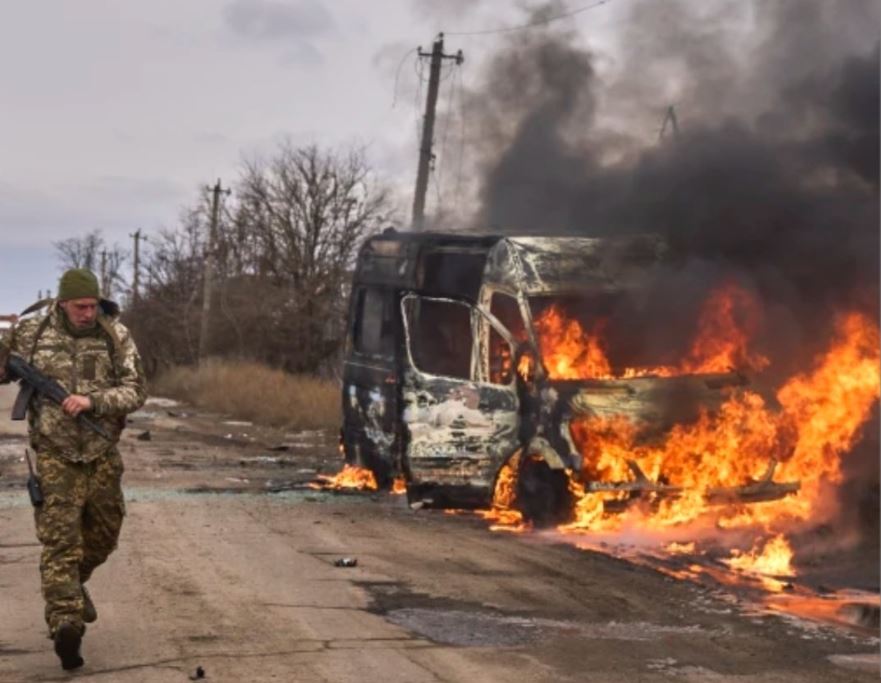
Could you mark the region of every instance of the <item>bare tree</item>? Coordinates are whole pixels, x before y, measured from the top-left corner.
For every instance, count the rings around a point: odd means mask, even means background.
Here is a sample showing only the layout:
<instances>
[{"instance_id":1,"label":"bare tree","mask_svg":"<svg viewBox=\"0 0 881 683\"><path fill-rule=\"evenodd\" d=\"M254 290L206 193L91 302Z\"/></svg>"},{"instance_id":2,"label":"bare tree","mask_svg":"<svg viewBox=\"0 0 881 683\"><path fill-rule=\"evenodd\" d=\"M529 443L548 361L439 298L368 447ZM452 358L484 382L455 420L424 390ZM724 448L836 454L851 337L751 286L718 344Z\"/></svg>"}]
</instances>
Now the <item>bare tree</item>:
<instances>
[{"instance_id":1,"label":"bare tree","mask_svg":"<svg viewBox=\"0 0 881 683\"><path fill-rule=\"evenodd\" d=\"M100 230L94 230L82 236L65 239L52 243L63 269L74 268L87 268L95 272L97 268L99 255L103 242Z\"/></svg>"},{"instance_id":2,"label":"bare tree","mask_svg":"<svg viewBox=\"0 0 881 683\"><path fill-rule=\"evenodd\" d=\"M123 292L128 289L129 284L123 276L122 267L128 260L129 256L128 252L115 243L112 247L104 246L99 264L99 275L101 279L101 287L103 294L106 298L113 298L116 292Z\"/></svg>"},{"instance_id":3,"label":"bare tree","mask_svg":"<svg viewBox=\"0 0 881 683\"><path fill-rule=\"evenodd\" d=\"M215 248L217 278L209 351L212 355L243 357L259 360L294 371L316 372L332 360L343 339L347 287L357 251L364 238L386 224L390 204L387 193L377 182L361 150L340 153L284 144L272 157L243 164L241 175L220 217ZM184 214L180 228L155 240L145 260L146 286L137 309L129 312L132 326L149 365L193 362L201 313L202 279L210 211L205 196Z\"/></svg>"},{"instance_id":4,"label":"bare tree","mask_svg":"<svg viewBox=\"0 0 881 683\"><path fill-rule=\"evenodd\" d=\"M340 154L321 150L314 146L298 148L284 144L272 159L247 164L236 192L237 202L229 223L223 232L227 251L225 263L232 276L258 278L263 296L260 315L264 322L272 320L264 349L266 360L297 370L313 369L336 350L339 343L345 303L340 294L348 280L358 248L365 237L378 229L388 217L389 202L387 192L376 185L362 151L356 150Z\"/></svg>"},{"instance_id":5,"label":"bare tree","mask_svg":"<svg viewBox=\"0 0 881 683\"><path fill-rule=\"evenodd\" d=\"M130 301L124 318L138 341L140 351L148 371L154 373L161 365L184 364L195 361L198 335L198 297L201 292L201 282L204 251L199 212L187 211L183 217L181 226L176 231L164 230L150 240L151 250L144 255L145 285L137 302Z\"/></svg>"},{"instance_id":6,"label":"bare tree","mask_svg":"<svg viewBox=\"0 0 881 683\"><path fill-rule=\"evenodd\" d=\"M122 274L122 268L128 257L127 252L117 244L111 246L106 243L100 230L94 230L79 237L72 237L52 243L63 271L69 268L86 268L98 275L103 297L112 298L114 291L125 290L126 284Z\"/></svg>"},{"instance_id":7,"label":"bare tree","mask_svg":"<svg viewBox=\"0 0 881 683\"><path fill-rule=\"evenodd\" d=\"M294 370L313 370L336 351L341 341L345 302L341 292L348 282L358 248L365 237L378 229L387 219L389 203L387 192L377 185L361 149L340 153L320 150L317 146L297 147L285 143L271 159L248 162L235 192L236 202L222 231L221 259L227 279L220 289L224 313L241 345L241 329L252 329L258 324L263 340L257 352L262 360Z\"/></svg>"}]
</instances>

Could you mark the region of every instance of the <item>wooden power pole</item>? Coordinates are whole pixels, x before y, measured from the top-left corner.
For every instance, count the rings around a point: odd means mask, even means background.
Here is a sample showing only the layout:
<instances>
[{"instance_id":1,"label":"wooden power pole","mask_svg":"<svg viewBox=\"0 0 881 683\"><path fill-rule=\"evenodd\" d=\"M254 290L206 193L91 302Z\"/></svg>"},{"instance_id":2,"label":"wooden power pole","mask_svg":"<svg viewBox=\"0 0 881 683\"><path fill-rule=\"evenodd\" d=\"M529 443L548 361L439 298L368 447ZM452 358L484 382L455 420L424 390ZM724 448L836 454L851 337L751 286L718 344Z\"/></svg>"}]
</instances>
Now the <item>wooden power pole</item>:
<instances>
[{"instance_id":1,"label":"wooden power pole","mask_svg":"<svg viewBox=\"0 0 881 683\"><path fill-rule=\"evenodd\" d=\"M208 188L213 194L209 232L203 269L203 295L198 354L198 362L200 363L207 357L208 341L210 330L211 307L213 292L213 283L215 267L217 232L219 217L220 198L221 194L229 195L231 190L222 188L220 178L214 187Z\"/></svg>"},{"instance_id":2,"label":"wooden power pole","mask_svg":"<svg viewBox=\"0 0 881 683\"><path fill-rule=\"evenodd\" d=\"M442 64L444 59L453 59L458 66L464 61L463 53L460 49L455 55L448 55L444 54L443 32L435 40L431 53L423 52L420 46L418 53L420 58L430 58L430 70L426 104L421 137L419 160L413 206L412 229L418 231L423 230L425 217L425 204L431 165L434 156L432 150L437 101L438 97Z\"/></svg>"},{"instance_id":3,"label":"wooden power pole","mask_svg":"<svg viewBox=\"0 0 881 683\"><path fill-rule=\"evenodd\" d=\"M139 281L140 259L140 241L142 238L142 233L139 228L136 232L131 235L134 241L133 250L133 269L132 292L132 303L137 304L139 297Z\"/></svg>"},{"instance_id":4,"label":"wooden power pole","mask_svg":"<svg viewBox=\"0 0 881 683\"><path fill-rule=\"evenodd\" d=\"M101 257L101 264L100 268L101 272L100 279L100 288L102 296L106 298L110 298L110 294L107 279L107 250L103 249L100 253Z\"/></svg>"}]
</instances>

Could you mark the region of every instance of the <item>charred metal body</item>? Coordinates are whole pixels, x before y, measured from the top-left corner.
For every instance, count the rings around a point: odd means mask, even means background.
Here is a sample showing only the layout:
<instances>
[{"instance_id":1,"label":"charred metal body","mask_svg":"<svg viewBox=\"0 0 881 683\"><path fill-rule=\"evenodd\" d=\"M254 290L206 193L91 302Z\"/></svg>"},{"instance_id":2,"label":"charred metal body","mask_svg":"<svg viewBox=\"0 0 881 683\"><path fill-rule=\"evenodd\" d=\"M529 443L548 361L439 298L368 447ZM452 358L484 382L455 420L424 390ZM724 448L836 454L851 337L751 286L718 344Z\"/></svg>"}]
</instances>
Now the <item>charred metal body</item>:
<instances>
[{"instance_id":1,"label":"charred metal body","mask_svg":"<svg viewBox=\"0 0 881 683\"><path fill-rule=\"evenodd\" d=\"M565 472L582 472L581 455L571 439L570 422L577 418L625 416L660 431L693 417L699 409L718 406L728 391L746 383L746 378L736 373L602 380L550 380L544 370L533 315L537 302L559 296L608 295L637 286L649 269L664 258L664 244L653 235L608 239L405 233L390 230L367 241L360 252L353 284L344 375L342 444L347 462L371 468L381 486L402 474L411 499L442 507L487 505L501 468L516 455L525 479L518 484L521 494L555 499L531 506L526 516L558 517L554 508L570 504ZM648 480L633 463L634 480L617 484L585 482L589 490L621 490L635 498L643 494L676 495L675 487ZM742 500L792 492L792 487L777 490L769 478L743 493ZM712 493L720 500L737 494L721 490ZM522 362L533 371L517 372Z\"/></svg>"}]
</instances>

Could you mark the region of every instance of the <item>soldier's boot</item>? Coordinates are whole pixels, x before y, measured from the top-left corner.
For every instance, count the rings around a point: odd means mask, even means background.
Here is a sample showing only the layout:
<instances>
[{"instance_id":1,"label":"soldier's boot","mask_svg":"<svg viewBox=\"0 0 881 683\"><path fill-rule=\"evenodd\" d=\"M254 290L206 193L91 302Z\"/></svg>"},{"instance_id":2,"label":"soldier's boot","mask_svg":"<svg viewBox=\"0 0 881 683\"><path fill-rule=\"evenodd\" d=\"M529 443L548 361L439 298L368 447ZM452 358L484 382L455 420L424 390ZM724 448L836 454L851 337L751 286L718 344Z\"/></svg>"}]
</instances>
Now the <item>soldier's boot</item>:
<instances>
[{"instance_id":1,"label":"soldier's boot","mask_svg":"<svg viewBox=\"0 0 881 683\"><path fill-rule=\"evenodd\" d=\"M82 639L82 635L79 628L69 623L63 623L56 631L53 638L55 651L61 661L61 665L64 670L72 670L83 666L84 661L80 654L80 647Z\"/></svg>"},{"instance_id":2,"label":"soldier's boot","mask_svg":"<svg viewBox=\"0 0 881 683\"><path fill-rule=\"evenodd\" d=\"M84 604L82 616L84 622L88 623L92 623L96 621L98 616L97 611L88 591L84 585L81 585Z\"/></svg>"}]
</instances>

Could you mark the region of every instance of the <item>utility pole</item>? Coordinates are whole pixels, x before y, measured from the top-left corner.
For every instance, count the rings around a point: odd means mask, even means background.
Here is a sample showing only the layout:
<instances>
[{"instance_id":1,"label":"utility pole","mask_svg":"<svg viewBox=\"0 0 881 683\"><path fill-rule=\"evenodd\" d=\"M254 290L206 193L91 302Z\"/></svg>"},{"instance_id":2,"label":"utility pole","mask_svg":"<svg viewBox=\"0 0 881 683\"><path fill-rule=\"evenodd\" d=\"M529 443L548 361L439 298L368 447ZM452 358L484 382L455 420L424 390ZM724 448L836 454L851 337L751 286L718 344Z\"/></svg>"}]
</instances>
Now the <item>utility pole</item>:
<instances>
[{"instance_id":1,"label":"utility pole","mask_svg":"<svg viewBox=\"0 0 881 683\"><path fill-rule=\"evenodd\" d=\"M666 110L659 134L659 141L664 139L667 129L669 123L672 128L674 140L679 140L680 132L677 118L674 106L670 105Z\"/></svg>"},{"instance_id":2,"label":"utility pole","mask_svg":"<svg viewBox=\"0 0 881 683\"><path fill-rule=\"evenodd\" d=\"M198 362L201 363L207 356L207 351L213 287L213 281L215 273L215 255L221 193L228 195L232 192L228 189L223 189L219 178L214 187L205 188L213 193L209 234L203 269L203 296L198 355Z\"/></svg>"},{"instance_id":3,"label":"utility pole","mask_svg":"<svg viewBox=\"0 0 881 683\"><path fill-rule=\"evenodd\" d=\"M100 269L101 277L101 294L106 298L110 298L110 294L107 281L107 250L103 249L100 253L101 257L101 265Z\"/></svg>"},{"instance_id":4,"label":"utility pole","mask_svg":"<svg viewBox=\"0 0 881 683\"><path fill-rule=\"evenodd\" d=\"M442 64L444 59L450 59L455 61L456 65L461 65L465 59L461 50L454 55L444 54L443 32L436 40L430 53L418 48L419 58L430 58L430 71L425 112L421 137L419 160L414 198L412 222L412 230L417 231L423 230L425 215L425 204L430 170L434 156L432 151L436 108L439 90Z\"/></svg>"},{"instance_id":5,"label":"utility pole","mask_svg":"<svg viewBox=\"0 0 881 683\"><path fill-rule=\"evenodd\" d=\"M140 257L139 255L140 249L139 245L142 238L142 234L139 228L135 233L130 236L134 238L133 259L133 271L132 294L132 303L137 304L139 297L139 275Z\"/></svg>"}]
</instances>

